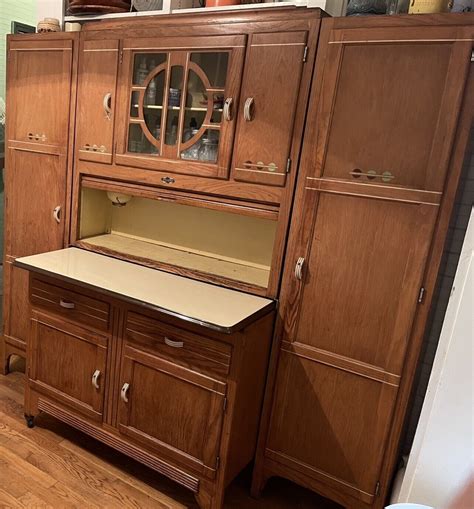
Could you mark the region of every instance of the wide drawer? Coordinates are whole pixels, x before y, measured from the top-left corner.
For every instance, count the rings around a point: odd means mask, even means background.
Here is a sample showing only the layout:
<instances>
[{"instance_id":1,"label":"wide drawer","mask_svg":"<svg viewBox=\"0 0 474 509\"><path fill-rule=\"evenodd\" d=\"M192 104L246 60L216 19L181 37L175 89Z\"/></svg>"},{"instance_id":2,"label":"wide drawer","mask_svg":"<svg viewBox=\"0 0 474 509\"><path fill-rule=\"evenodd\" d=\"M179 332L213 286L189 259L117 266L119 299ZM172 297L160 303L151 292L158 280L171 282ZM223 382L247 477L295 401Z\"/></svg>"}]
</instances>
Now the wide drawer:
<instances>
[{"instance_id":1,"label":"wide drawer","mask_svg":"<svg viewBox=\"0 0 474 509\"><path fill-rule=\"evenodd\" d=\"M94 298L76 291L69 287L57 286L53 283L33 276L30 283L30 300L32 305L52 312L68 319L102 331L108 331L110 327L110 304Z\"/></svg>"},{"instance_id":2,"label":"wide drawer","mask_svg":"<svg viewBox=\"0 0 474 509\"><path fill-rule=\"evenodd\" d=\"M195 370L224 377L229 375L232 350L232 345L188 332L144 315L129 311L127 315L125 333L126 340L133 343L134 347L159 355L164 358Z\"/></svg>"}]
</instances>

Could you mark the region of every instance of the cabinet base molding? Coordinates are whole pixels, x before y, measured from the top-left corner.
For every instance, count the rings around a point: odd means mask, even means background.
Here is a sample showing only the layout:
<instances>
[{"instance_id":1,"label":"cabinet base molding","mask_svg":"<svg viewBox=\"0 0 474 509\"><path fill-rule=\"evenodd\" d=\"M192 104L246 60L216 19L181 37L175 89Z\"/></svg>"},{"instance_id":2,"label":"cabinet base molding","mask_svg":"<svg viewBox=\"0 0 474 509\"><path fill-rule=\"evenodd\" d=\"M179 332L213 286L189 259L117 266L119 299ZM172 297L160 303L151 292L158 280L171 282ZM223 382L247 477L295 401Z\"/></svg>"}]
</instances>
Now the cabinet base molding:
<instances>
[{"instance_id":1,"label":"cabinet base molding","mask_svg":"<svg viewBox=\"0 0 474 509\"><path fill-rule=\"evenodd\" d=\"M258 498L260 497L269 479L273 477L279 477L287 479L303 487L313 491L336 502L349 509L365 509L383 507L382 500L366 504L360 500L349 496L330 484L326 481L319 481L313 477L295 469L289 469L286 465L268 457L266 457L263 465L256 464L253 475L251 493L253 497Z\"/></svg>"},{"instance_id":2,"label":"cabinet base molding","mask_svg":"<svg viewBox=\"0 0 474 509\"><path fill-rule=\"evenodd\" d=\"M52 402L46 399L38 398L37 406L38 411L42 411L75 428L108 445L147 466L187 488L195 493L199 492L200 480L163 461L109 432L85 420L80 418L68 411L63 410Z\"/></svg>"},{"instance_id":3,"label":"cabinet base molding","mask_svg":"<svg viewBox=\"0 0 474 509\"><path fill-rule=\"evenodd\" d=\"M26 355L26 343L16 338L9 336L4 335L2 339L3 347L2 362L0 368L1 370L1 374L6 375L9 373L9 365L10 359L12 355L17 355L24 358Z\"/></svg>"}]
</instances>

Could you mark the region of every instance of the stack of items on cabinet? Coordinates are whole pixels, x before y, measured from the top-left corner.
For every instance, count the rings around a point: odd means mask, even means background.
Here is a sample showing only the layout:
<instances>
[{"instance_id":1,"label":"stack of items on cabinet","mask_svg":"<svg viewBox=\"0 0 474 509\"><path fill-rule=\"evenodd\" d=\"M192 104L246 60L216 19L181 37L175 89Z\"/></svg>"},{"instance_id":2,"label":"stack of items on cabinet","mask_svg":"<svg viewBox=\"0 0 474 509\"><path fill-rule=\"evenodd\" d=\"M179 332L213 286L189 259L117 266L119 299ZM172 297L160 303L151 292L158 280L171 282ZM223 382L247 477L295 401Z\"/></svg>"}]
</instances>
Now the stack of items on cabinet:
<instances>
[{"instance_id":1,"label":"stack of items on cabinet","mask_svg":"<svg viewBox=\"0 0 474 509\"><path fill-rule=\"evenodd\" d=\"M221 509L226 487L245 466L255 460L252 490L258 496L270 476L283 476L353 509L376 509L384 506L396 462L401 433L472 117L474 94L472 76L473 15L331 19L318 9L280 8L270 12L248 11L89 22L81 32L12 36L8 38L5 298L4 307L3 368L7 373L11 354L27 356L25 412L29 427L43 411L134 458L193 491L201 508Z\"/></svg>"}]
</instances>

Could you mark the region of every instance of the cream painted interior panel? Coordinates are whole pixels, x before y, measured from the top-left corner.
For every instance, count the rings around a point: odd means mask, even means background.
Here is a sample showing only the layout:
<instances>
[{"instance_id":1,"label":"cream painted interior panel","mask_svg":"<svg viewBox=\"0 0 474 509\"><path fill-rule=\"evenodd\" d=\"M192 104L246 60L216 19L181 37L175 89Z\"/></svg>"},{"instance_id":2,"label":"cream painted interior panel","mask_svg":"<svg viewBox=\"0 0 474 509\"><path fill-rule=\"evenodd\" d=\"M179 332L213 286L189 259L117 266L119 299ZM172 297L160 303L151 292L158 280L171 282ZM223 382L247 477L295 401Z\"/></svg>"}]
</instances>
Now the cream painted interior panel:
<instances>
[{"instance_id":1,"label":"cream painted interior panel","mask_svg":"<svg viewBox=\"0 0 474 509\"><path fill-rule=\"evenodd\" d=\"M83 188L81 194L81 208L79 236L81 239L105 233L110 230L112 215L112 204L106 197L106 193L100 190L88 188Z\"/></svg>"}]
</instances>

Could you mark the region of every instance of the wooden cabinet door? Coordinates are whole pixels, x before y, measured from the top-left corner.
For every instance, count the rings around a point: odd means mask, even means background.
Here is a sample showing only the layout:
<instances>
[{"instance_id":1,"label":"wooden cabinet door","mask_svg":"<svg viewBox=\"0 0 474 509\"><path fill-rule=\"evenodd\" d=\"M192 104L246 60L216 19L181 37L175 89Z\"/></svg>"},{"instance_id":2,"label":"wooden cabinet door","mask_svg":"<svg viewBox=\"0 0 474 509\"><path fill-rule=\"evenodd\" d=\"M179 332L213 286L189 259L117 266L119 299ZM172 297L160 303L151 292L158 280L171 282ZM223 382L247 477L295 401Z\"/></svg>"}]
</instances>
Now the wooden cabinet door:
<instances>
[{"instance_id":1,"label":"wooden cabinet door","mask_svg":"<svg viewBox=\"0 0 474 509\"><path fill-rule=\"evenodd\" d=\"M67 322L34 312L32 316L32 321L30 341L27 357L29 366L28 377L30 386L36 391L73 409L96 421L102 421L106 377L107 338Z\"/></svg>"},{"instance_id":2,"label":"wooden cabinet door","mask_svg":"<svg viewBox=\"0 0 474 509\"><path fill-rule=\"evenodd\" d=\"M7 140L8 146L13 147L23 144L24 148L58 154L65 154L69 132L69 118L73 53L73 41L71 35L54 37L47 36L44 40L26 38L23 42L17 39L9 41L7 84L7 105L8 115Z\"/></svg>"},{"instance_id":3,"label":"wooden cabinet door","mask_svg":"<svg viewBox=\"0 0 474 509\"><path fill-rule=\"evenodd\" d=\"M7 117L5 187L5 251L6 273L4 297L4 330L9 342L17 346L25 344L29 321L27 273L10 265L16 257L30 255L62 248L64 244L66 216L67 154L68 146L73 57L73 47L78 34L47 34L43 37L31 36L20 38L10 35L8 43L7 72Z\"/></svg>"},{"instance_id":4,"label":"wooden cabinet door","mask_svg":"<svg viewBox=\"0 0 474 509\"><path fill-rule=\"evenodd\" d=\"M280 186L284 186L291 163L290 157L293 140L293 130L306 51L307 32L256 33L250 37L247 52L240 104L232 174L236 180Z\"/></svg>"},{"instance_id":5,"label":"wooden cabinet door","mask_svg":"<svg viewBox=\"0 0 474 509\"><path fill-rule=\"evenodd\" d=\"M334 29L325 34L328 39L319 103L317 130L311 134L316 144L308 163L314 168L309 177L346 181L379 186L395 186L440 192L443 188L472 49L472 27L433 27L414 27Z\"/></svg>"},{"instance_id":6,"label":"wooden cabinet door","mask_svg":"<svg viewBox=\"0 0 474 509\"><path fill-rule=\"evenodd\" d=\"M132 166L207 177L228 178L234 136L235 110L238 98L246 40L246 36L183 37L170 37L147 39L124 39L123 44L123 62L120 73L121 101L122 106L117 143L116 163Z\"/></svg>"},{"instance_id":7,"label":"wooden cabinet door","mask_svg":"<svg viewBox=\"0 0 474 509\"><path fill-rule=\"evenodd\" d=\"M19 148L9 149L5 191L6 210L5 250L7 255L13 258L35 254L62 248L64 244L64 233L66 219L64 213L66 203L66 169L61 158L54 154L37 153Z\"/></svg>"},{"instance_id":8,"label":"wooden cabinet door","mask_svg":"<svg viewBox=\"0 0 474 509\"><path fill-rule=\"evenodd\" d=\"M408 347L420 338L411 338L411 329L418 306L429 249L441 199L441 194L472 45L463 41L462 28L410 28L331 31L329 22L321 36L325 42L319 64L322 80L320 96L315 98L309 113L310 123L303 151L305 173L300 176L283 280L280 313L281 354L265 454L282 464L363 503L373 503L391 431L391 422Z\"/></svg>"},{"instance_id":9,"label":"wooden cabinet door","mask_svg":"<svg viewBox=\"0 0 474 509\"><path fill-rule=\"evenodd\" d=\"M211 478L215 477L224 411L226 384L147 353L126 346L122 362L120 407L119 408L119 431L138 442L157 451L170 459L190 467L201 474Z\"/></svg>"},{"instance_id":10,"label":"wooden cabinet door","mask_svg":"<svg viewBox=\"0 0 474 509\"><path fill-rule=\"evenodd\" d=\"M107 163L112 162L117 70L119 54L119 40L87 40L82 42L80 52L78 92L76 122L76 143L79 159Z\"/></svg>"}]
</instances>

